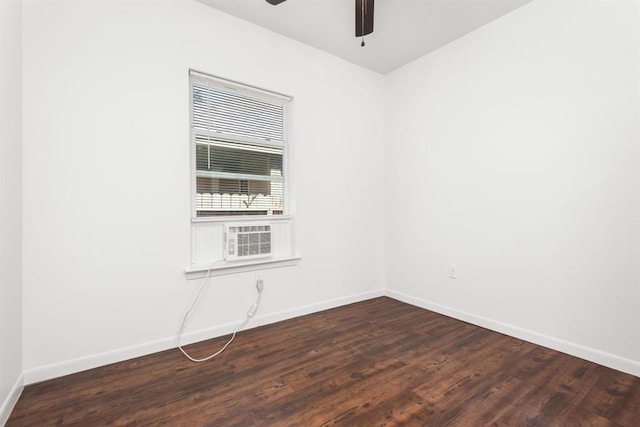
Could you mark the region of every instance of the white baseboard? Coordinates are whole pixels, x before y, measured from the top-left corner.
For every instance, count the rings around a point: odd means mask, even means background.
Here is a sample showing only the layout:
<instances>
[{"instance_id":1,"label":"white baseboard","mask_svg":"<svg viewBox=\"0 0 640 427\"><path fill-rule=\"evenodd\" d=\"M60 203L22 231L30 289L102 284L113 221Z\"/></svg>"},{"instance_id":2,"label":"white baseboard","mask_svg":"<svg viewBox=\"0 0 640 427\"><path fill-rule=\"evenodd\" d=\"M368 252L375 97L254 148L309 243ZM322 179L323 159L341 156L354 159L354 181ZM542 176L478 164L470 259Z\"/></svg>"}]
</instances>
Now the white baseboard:
<instances>
[{"instance_id":1,"label":"white baseboard","mask_svg":"<svg viewBox=\"0 0 640 427\"><path fill-rule=\"evenodd\" d=\"M385 296L385 291L381 289L376 291L370 291L339 298L324 301L268 314L260 315L260 309L257 314L248 324L245 330L286 320L309 314L358 302L378 297ZM240 319L236 322L230 323L183 334L180 344L184 345L198 342L225 335L232 333L235 329L244 319ZM170 345L166 348L172 348L176 347L175 337L172 337Z\"/></svg>"},{"instance_id":2,"label":"white baseboard","mask_svg":"<svg viewBox=\"0 0 640 427\"><path fill-rule=\"evenodd\" d=\"M382 289L374 291L370 291L339 298L311 304L262 316L256 316L253 327L269 324L305 315L354 303L386 295L385 290Z\"/></svg>"},{"instance_id":3,"label":"white baseboard","mask_svg":"<svg viewBox=\"0 0 640 427\"><path fill-rule=\"evenodd\" d=\"M392 290L380 289L315 303L263 315L258 312L248 325L248 329L321 311L386 295L391 298L502 333L536 344L591 361L632 375L640 377L640 362L618 356L518 327L435 303ZM23 386L130 359L173 348L177 345L175 336L171 336L158 340L36 368L25 370L0 409L0 425L5 422L19 397ZM242 319L238 321L187 333L181 338L184 345L213 338L231 333Z\"/></svg>"},{"instance_id":4,"label":"white baseboard","mask_svg":"<svg viewBox=\"0 0 640 427\"><path fill-rule=\"evenodd\" d=\"M518 327L435 303L399 292L387 289L385 294L391 298L457 319L539 345L590 361L616 370L640 377L640 362L598 350Z\"/></svg>"},{"instance_id":5,"label":"white baseboard","mask_svg":"<svg viewBox=\"0 0 640 427\"><path fill-rule=\"evenodd\" d=\"M22 392L24 385L24 378L21 374L0 407L0 426L4 426L8 420L10 415Z\"/></svg>"},{"instance_id":6,"label":"white baseboard","mask_svg":"<svg viewBox=\"0 0 640 427\"><path fill-rule=\"evenodd\" d=\"M169 349L176 348L177 344L175 335L161 339L141 344L83 357L58 363L30 369L24 370L24 385L32 384L94 368ZM260 315L260 310L244 329L248 329L289 319L312 313L386 295L385 291L381 289L374 291L370 291L311 304L264 315ZM184 334L181 341L182 345L198 342L232 333L243 319L239 319L237 322L229 323Z\"/></svg>"},{"instance_id":7,"label":"white baseboard","mask_svg":"<svg viewBox=\"0 0 640 427\"><path fill-rule=\"evenodd\" d=\"M137 345L118 349L98 354L91 355L61 362L24 370L24 379L25 385L28 385L67 375L126 360L144 355L166 350L174 346L175 338L166 338Z\"/></svg>"}]
</instances>

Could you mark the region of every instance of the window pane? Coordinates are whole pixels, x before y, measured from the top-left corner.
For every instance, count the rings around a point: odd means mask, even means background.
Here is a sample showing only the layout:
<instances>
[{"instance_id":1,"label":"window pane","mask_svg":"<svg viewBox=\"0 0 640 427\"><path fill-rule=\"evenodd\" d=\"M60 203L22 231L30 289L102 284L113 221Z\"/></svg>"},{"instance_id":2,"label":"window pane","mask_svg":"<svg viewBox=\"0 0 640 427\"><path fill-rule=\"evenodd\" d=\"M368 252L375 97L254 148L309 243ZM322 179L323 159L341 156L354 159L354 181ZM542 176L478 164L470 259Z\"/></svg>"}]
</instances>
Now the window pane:
<instances>
[{"instance_id":1,"label":"window pane","mask_svg":"<svg viewBox=\"0 0 640 427\"><path fill-rule=\"evenodd\" d=\"M283 164L283 149L279 147L263 147L256 145L220 142L197 143L196 148L196 163L198 171L206 171L238 174L272 176L272 170L279 171L279 175L281 175Z\"/></svg>"},{"instance_id":2,"label":"window pane","mask_svg":"<svg viewBox=\"0 0 640 427\"><path fill-rule=\"evenodd\" d=\"M285 180L284 171L285 149L285 112L288 100L281 96L271 96L262 92L240 87L232 88L235 84L222 84L214 79L210 80L197 73L192 74L192 120L191 124L195 187L195 208L197 217L236 215L282 215L284 211Z\"/></svg>"},{"instance_id":3,"label":"window pane","mask_svg":"<svg viewBox=\"0 0 640 427\"><path fill-rule=\"evenodd\" d=\"M229 143L222 141L196 143L196 211L198 217L230 215L279 215L283 213L284 186L282 173L283 161L283 149L278 147L264 147L248 144Z\"/></svg>"}]
</instances>

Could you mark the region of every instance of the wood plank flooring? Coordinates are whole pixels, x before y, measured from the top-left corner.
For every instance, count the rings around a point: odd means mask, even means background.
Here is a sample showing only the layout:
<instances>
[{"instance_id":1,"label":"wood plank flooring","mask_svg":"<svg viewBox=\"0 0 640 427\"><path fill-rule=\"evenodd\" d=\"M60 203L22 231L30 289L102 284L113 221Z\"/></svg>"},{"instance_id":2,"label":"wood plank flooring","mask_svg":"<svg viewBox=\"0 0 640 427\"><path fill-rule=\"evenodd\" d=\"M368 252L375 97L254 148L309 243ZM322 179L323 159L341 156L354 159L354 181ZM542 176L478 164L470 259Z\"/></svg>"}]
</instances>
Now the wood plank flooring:
<instances>
[{"instance_id":1,"label":"wood plank flooring","mask_svg":"<svg viewBox=\"0 0 640 427\"><path fill-rule=\"evenodd\" d=\"M640 379L573 357L383 297L241 332L231 346L215 360L199 364L190 363L178 350L166 351L32 385L26 387L8 422L7 427L62 425L95 426L105 425L232 426L381 426L404 425L435 426L640 426ZM202 357L218 349L227 337L191 345L188 350Z\"/></svg>"}]
</instances>

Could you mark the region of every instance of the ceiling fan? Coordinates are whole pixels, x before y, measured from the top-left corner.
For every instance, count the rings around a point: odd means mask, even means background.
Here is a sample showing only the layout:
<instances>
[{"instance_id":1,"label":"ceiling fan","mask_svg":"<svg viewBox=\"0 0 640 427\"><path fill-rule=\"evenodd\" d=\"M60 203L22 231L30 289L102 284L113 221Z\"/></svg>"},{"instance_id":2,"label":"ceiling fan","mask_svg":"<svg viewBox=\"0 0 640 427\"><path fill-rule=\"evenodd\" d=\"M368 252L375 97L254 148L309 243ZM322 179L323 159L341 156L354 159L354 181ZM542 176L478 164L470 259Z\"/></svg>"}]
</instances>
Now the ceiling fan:
<instances>
[{"instance_id":1,"label":"ceiling fan","mask_svg":"<svg viewBox=\"0 0 640 427\"><path fill-rule=\"evenodd\" d=\"M373 32L374 14L374 0L355 0L355 37L362 37L361 47L365 47L364 36ZM265 0L272 5L277 5L287 0Z\"/></svg>"}]
</instances>

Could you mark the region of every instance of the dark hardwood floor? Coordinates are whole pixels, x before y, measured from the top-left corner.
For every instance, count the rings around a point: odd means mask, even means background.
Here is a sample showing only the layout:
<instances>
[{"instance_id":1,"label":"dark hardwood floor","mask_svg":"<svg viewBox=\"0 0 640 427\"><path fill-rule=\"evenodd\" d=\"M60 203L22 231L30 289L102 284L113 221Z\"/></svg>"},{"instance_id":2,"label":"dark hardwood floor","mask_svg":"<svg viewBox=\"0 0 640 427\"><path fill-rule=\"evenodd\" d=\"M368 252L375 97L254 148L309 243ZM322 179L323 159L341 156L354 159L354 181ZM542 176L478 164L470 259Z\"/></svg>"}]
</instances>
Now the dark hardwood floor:
<instances>
[{"instance_id":1,"label":"dark hardwood floor","mask_svg":"<svg viewBox=\"0 0 640 427\"><path fill-rule=\"evenodd\" d=\"M191 363L177 350L171 350L75 374L26 387L6 426L82 425L257 426L309 426L332 425L357 426L407 425L434 426L450 425L467 426L640 426L640 378L626 374L387 298L379 298L241 332L231 346L216 359L200 364ZM191 353L203 356L219 348L227 337L191 345Z\"/></svg>"}]
</instances>

